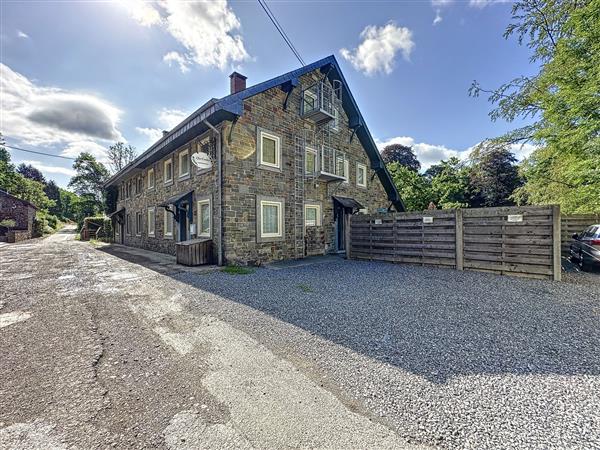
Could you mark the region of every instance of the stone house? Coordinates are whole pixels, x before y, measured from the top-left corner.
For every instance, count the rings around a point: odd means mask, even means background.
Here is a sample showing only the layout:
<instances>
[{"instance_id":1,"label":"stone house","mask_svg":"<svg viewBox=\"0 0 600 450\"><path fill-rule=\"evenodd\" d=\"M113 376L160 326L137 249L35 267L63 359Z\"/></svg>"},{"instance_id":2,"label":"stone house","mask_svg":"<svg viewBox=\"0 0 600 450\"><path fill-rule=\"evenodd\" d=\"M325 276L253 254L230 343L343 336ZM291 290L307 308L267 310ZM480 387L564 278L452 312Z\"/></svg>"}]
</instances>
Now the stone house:
<instances>
[{"instance_id":1,"label":"stone house","mask_svg":"<svg viewBox=\"0 0 600 450\"><path fill-rule=\"evenodd\" d=\"M0 222L6 219L11 219L15 221L15 226L9 229L5 227L0 226L0 240L5 240L9 242L15 242L31 238L33 230L33 222L35 218L37 209L34 205L27 201L18 198L0 189Z\"/></svg>"},{"instance_id":2,"label":"stone house","mask_svg":"<svg viewBox=\"0 0 600 450\"><path fill-rule=\"evenodd\" d=\"M344 251L346 217L351 214L404 209L402 202L335 58L330 56L321 60L252 87L246 87L246 78L235 72L230 76L231 93L220 99L211 99L105 183L117 195L116 208L112 215L116 242L174 255L176 242L196 238L212 239L216 263L259 264L267 261Z\"/></svg>"}]
</instances>

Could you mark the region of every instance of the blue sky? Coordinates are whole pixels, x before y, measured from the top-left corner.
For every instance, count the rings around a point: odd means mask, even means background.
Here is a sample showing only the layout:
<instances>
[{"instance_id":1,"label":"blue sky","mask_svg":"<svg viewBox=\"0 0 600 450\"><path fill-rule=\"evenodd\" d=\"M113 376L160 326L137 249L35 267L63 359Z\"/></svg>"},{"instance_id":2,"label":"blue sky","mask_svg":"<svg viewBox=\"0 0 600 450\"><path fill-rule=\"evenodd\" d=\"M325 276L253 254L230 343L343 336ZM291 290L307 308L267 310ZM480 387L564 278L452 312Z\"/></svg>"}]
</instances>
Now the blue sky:
<instances>
[{"instance_id":1,"label":"blue sky","mask_svg":"<svg viewBox=\"0 0 600 450\"><path fill-rule=\"evenodd\" d=\"M103 149L116 140L126 140L142 152L156 139L162 129L168 129L211 97L221 97L228 93L228 74L235 69L248 76L248 84L254 84L300 66L256 1L179 2L166 0L157 3L137 1L107 2L1 2L1 107L0 128L8 144L66 156L75 156L84 149L103 159ZM484 138L496 136L518 125L490 121L487 115L490 107L485 98L471 99L466 93L474 78L485 87L494 87L521 74L533 73L527 49L518 46L515 39L506 40L501 36L510 19L510 2L475 0L466 1L438 0L430 1L364 1L332 2L308 1L267 2L307 64L330 54L335 54L375 139L382 144L397 142L412 145L424 166L454 155L461 155ZM64 187L69 181L71 161L11 151L14 162L31 162ZM532 148L517 149L520 157Z\"/></svg>"}]
</instances>

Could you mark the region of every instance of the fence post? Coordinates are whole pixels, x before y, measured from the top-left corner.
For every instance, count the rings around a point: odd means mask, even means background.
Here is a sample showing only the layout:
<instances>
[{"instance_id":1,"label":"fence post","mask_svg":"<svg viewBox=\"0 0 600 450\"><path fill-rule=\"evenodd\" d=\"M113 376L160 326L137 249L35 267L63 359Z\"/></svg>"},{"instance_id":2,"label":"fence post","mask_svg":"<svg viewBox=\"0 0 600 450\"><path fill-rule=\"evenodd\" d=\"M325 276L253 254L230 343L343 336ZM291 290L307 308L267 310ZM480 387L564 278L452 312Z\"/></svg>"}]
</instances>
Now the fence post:
<instances>
[{"instance_id":1,"label":"fence post","mask_svg":"<svg viewBox=\"0 0 600 450\"><path fill-rule=\"evenodd\" d=\"M463 231L463 212L461 208L457 208L455 211L455 239L456 261L456 270L464 270L464 254Z\"/></svg>"},{"instance_id":2,"label":"fence post","mask_svg":"<svg viewBox=\"0 0 600 450\"><path fill-rule=\"evenodd\" d=\"M552 208L553 234L553 278L556 282L561 280L561 224L560 205L553 205Z\"/></svg>"},{"instance_id":3,"label":"fence post","mask_svg":"<svg viewBox=\"0 0 600 450\"><path fill-rule=\"evenodd\" d=\"M350 215L344 215L344 219L346 223L344 224L345 240L346 259L351 259L351 220L352 216Z\"/></svg>"}]
</instances>

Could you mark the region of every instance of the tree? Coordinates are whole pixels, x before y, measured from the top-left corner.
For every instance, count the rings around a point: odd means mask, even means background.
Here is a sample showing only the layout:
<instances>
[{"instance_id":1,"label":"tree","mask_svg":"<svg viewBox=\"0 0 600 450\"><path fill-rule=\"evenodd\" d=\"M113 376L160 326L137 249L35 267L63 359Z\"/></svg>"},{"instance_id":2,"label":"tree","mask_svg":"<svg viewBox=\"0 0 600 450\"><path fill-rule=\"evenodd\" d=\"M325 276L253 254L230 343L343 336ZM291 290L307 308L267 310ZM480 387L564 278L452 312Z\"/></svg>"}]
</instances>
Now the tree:
<instances>
[{"instance_id":1,"label":"tree","mask_svg":"<svg viewBox=\"0 0 600 450\"><path fill-rule=\"evenodd\" d=\"M122 142L117 142L109 147L107 152L107 156L109 161L109 165L112 173L116 173L123 169L124 167L135 159L137 155L136 149L130 145Z\"/></svg>"},{"instance_id":2,"label":"tree","mask_svg":"<svg viewBox=\"0 0 600 450\"><path fill-rule=\"evenodd\" d=\"M60 189L56 183L52 180L49 180L44 187L44 191L47 197L55 203L50 209L49 207L49 213L57 216L62 217L62 207L61 202Z\"/></svg>"},{"instance_id":3,"label":"tree","mask_svg":"<svg viewBox=\"0 0 600 450\"><path fill-rule=\"evenodd\" d=\"M39 183L46 184L46 180L44 176L41 171L30 164L21 163L17 168L16 172L22 175L26 178L39 182Z\"/></svg>"},{"instance_id":4,"label":"tree","mask_svg":"<svg viewBox=\"0 0 600 450\"><path fill-rule=\"evenodd\" d=\"M600 180L598 173L598 161L600 153L600 63L600 0L530 0L514 2L512 11L513 21L506 30L505 37L516 35L520 43L525 43L532 51L531 59L539 64L539 72L532 76L521 76L493 90L484 90L476 81L469 92L476 96L483 92L489 94L489 99L495 106L490 113L492 120L503 119L510 121L517 119L525 120L530 123L498 138L497 142L508 143L531 141L539 147L522 166L521 171L526 184L515 192L513 199L521 203L559 203L564 212L600 211Z\"/></svg>"},{"instance_id":5,"label":"tree","mask_svg":"<svg viewBox=\"0 0 600 450\"><path fill-rule=\"evenodd\" d=\"M434 170L435 175L431 179L431 189L433 197L437 206L443 209L468 207L470 196L470 183L469 170L457 157L453 157L446 161L441 161Z\"/></svg>"},{"instance_id":6,"label":"tree","mask_svg":"<svg viewBox=\"0 0 600 450\"><path fill-rule=\"evenodd\" d=\"M95 157L89 153L84 152L77 157L73 165L76 173L69 182L69 186L73 188L78 195L87 197L92 196L99 205L99 209L102 209L103 199L103 191L104 183L109 176L109 172L103 164L97 161Z\"/></svg>"},{"instance_id":7,"label":"tree","mask_svg":"<svg viewBox=\"0 0 600 450\"><path fill-rule=\"evenodd\" d=\"M386 164L397 163L415 172L419 172L421 165L417 159L415 154L411 147L398 144L392 144L385 147L381 154L383 159Z\"/></svg>"},{"instance_id":8,"label":"tree","mask_svg":"<svg viewBox=\"0 0 600 450\"><path fill-rule=\"evenodd\" d=\"M472 194L471 205L478 207L488 207L514 204L511 196L516 189L521 186L522 180L519 175L515 156L509 150L507 144L499 144L495 142L484 142L476 147L470 154L471 167L470 172L470 189Z\"/></svg>"},{"instance_id":9,"label":"tree","mask_svg":"<svg viewBox=\"0 0 600 450\"><path fill-rule=\"evenodd\" d=\"M417 172L406 167L395 161L387 166L393 180L408 211L421 211L426 209L432 200L431 186L427 178Z\"/></svg>"},{"instance_id":10,"label":"tree","mask_svg":"<svg viewBox=\"0 0 600 450\"><path fill-rule=\"evenodd\" d=\"M44 191L44 186L42 183L26 178L20 174L16 174L15 181L11 194L21 199L31 203L41 210L46 210L54 205L54 202L47 197Z\"/></svg>"}]
</instances>

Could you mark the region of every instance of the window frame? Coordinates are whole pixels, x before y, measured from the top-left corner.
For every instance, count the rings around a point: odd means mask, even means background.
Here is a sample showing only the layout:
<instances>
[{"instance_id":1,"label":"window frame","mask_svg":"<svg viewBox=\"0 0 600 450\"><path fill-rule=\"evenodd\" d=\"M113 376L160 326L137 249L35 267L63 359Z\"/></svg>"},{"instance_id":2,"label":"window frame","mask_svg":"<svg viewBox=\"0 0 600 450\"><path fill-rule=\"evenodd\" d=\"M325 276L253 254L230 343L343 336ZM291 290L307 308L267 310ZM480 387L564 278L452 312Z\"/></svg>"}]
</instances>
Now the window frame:
<instances>
[{"instance_id":1,"label":"window frame","mask_svg":"<svg viewBox=\"0 0 600 450\"><path fill-rule=\"evenodd\" d=\"M173 170L173 160L174 159L170 158L163 161L163 172L164 184L168 184L173 182L174 171ZM167 178L167 165L169 165L171 174L170 178Z\"/></svg>"},{"instance_id":2,"label":"window frame","mask_svg":"<svg viewBox=\"0 0 600 450\"><path fill-rule=\"evenodd\" d=\"M181 179L185 178L190 176L190 156L189 149L187 148L178 153L178 178ZM187 172L183 173L181 172L182 164L181 165L182 160L182 156L186 156L185 157L187 161Z\"/></svg>"},{"instance_id":3,"label":"window frame","mask_svg":"<svg viewBox=\"0 0 600 450\"><path fill-rule=\"evenodd\" d=\"M197 237L205 237L212 238L212 199L209 197L207 197L197 200L197 214L198 218L197 229ZM208 233L203 233L201 229L202 225L202 205L208 205L209 217Z\"/></svg>"},{"instance_id":4,"label":"window frame","mask_svg":"<svg viewBox=\"0 0 600 450\"><path fill-rule=\"evenodd\" d=\"M174 230L175 228L173 224L174 220L173 215L165 208L164 207L163 226L163 238L166 239L173 239L174 235ZM169 234L167 231L167 225L170 221L171 226L171 230Z\"/></svg>"},{"instance_id":5,"label":"window frame","mask_svg":"<svg viewBox=\"0 0 600 450\"><path fill-rule=\"evenodd\" d=\"M314 174L318 173L319 159L319 152L315 148L308 146L305 148L305 174L315 175ZM307 163L308 159L306 156L309 153L314 154L315 158L315 164L314 171L309 171L307 167Z\"/></svg>"},{"instance_id":6,"label":"window frame","mask_svg":"<svg viewBox=\"0 0 600 450\"><path fill-rule=\"evenodd\" d=\"M155 237L156 235L156 208L154 207L148 207L147 210L147 222L146 226L147 230L147 235L150 237ZM150 216L152 213L152 221ZM151 224L152 226L152 232L151 229Z\"/></svg>"},{"instance_id":7,"label":"window frame","mask_svg":"<svg viewBox=\"0 0 600 450\"><path fill-rule=\"evenodd\" d=\"M285 239L285 199L278 197L257 196L256 207L256 224L257 230L256 239L258 243L265 242L281 241ZM264 206L276 206L278 209L278 233L263 233L263 210Z\"/></svg>"},{"instance_id":8,"label":"window frame","mask_svg":"<svg viewBox=\"0 0 600 450\"><path fill-rule=\"evenodd\" d=\"M132 235L131 230L132 221L131 220L131 213L127 213L126 216L125 221L126 219L126 224L125 229L126 227L125 233L127 236L131 236Z\"/></svg>"},{"instance_id":9,"label":"window frame","mask_svg":"<svg viewBox=\"0 0 600 450\"><path fill-rule=\"evenodd\" d=\"M359 187L367 188L367 167L365 164L361 163L357 163L356 166L356 185ZM363 173L363 181L365 182L361 183L359 181L359 174L362 169Z\"/></svg>"},{"instance_id":10,"label":"window frame","mask_svg":"<svg viewBox=\"0 0 600 450\"><path fill-rule=\"evenodd\" d=\"M281 137L269 131L265 130L261 128L257 128L257 166L263 168L273 170L281 171L282 165L282 158ZM271 163L263 160L263 137L273 140L275 143L275 163Z\"/></svg>"},{"instance_id":11,"label":"window frame","mask_svg":"<svg viewBox=\"0 0 600 450\"><path fill-rule=\"evenodd\" d=\"M320 203L305 203L304 208L304 226L305 228L310 227L318 227L322 226L322 215L321 211L322 211ZM307 214L306 214L308 209L316 209L316 214L315 223L316 224L312 225L307 224Z\"/></svg>"},{"instance_id":12,"label":"window frame","mask_svg":"<svg viewBox=\"0 0 600 450\"><path fill-rule=\"evenodd\" d=\"M141 236L142 232L143 224L142 215L143 217L142 212L138 211L137 213L136 211L136 236ZM139 219L139 224L138 221L138 217Z\"/></svg>"},{"instance_id":13,"label":"window frame","mask_svg":"<svg viewBox=\"0 0 600 450\"><path fill-rule=\"evenodd\" d=\"M147 172L147 188L148 190L152 190L154 189L156 185L156 181L155 172L154 168L149 168ZM152 185L150 185L150 181L152 178Z\"/></svg>"}]
</instances>

